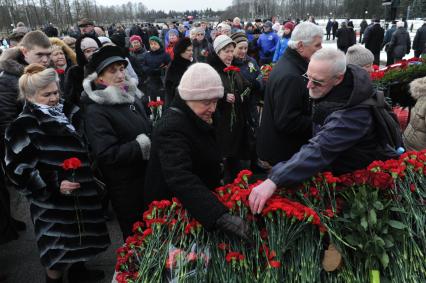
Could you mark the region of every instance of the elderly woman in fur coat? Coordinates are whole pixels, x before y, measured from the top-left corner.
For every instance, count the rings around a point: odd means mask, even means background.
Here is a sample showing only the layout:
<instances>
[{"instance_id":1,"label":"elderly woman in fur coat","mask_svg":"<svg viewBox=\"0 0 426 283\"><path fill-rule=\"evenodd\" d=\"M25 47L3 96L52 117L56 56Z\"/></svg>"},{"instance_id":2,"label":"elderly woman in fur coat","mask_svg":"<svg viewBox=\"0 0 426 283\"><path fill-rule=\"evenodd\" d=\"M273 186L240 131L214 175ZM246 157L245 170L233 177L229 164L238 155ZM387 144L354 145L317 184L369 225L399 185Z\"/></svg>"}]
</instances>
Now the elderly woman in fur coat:
<instances>
[{"instance_id":1,"label":"elderly woman in fur coat","mask_svg":"<svg viewBox=\"0 0 426 283\"><path fill-rule=\"evenodd\" d=\"M411 112L411 116L410 121L405 131L403 136L405 145L408 150L414 150L418 151L426 149L426 76L415 80L410 83L410 89L412 97L417 100L415 105Z\"/></svg>"},{"instance_id":2,"label":"elderly woman in fur coat","mask_svg":"<svg viewBox=\"0 0 426 283\"><path fill-rule=\"evenodd\" d=\"M126 76L125 69L128 63L118 46L105 46L93 55L87 66L88 75L83 82L84 91L82 95L82 104L85 110L85 131L91 150L106 184L113 208L117 216L124 239L132 233L132 225L142 216L142 191L145 175L145 169L149 155L151 143L149 138L150 130L150 124L140 99L142 94L137 88L135 81Z\"/></svg>"},{"instance_id":3,"label":"elderly woman in fur coat","mask_svg":"<svg viewBox=\"0 0 426 283\"><path fill-rule=\"evenodd\" d=\"M75 53L65 42L58 38L49 38L52 45L50 58L52 67L55 69L58 74L60 80L59 84L61 93L64 93L65 89L65 76L66 72L70 69L70 67L77 64L76 55Z\"/></svg>"},{"instance_id":4,"label":"elderly woman in fur coat","mask_svg":"<svg viewBox=\"0 0 426 283\"><path fill-rule=\"evenodd\" d=\"M100 203L99 190L90 168L88 156L84 141L79 133L79 109L65 103L59 98L58 77L54 69L45 67L39 64L31 64L26 69L19 81L20 97L26 101L23 110L16 120L10 124L5 134L6 154L5 161L7 174L18 190L28 198L30 204L31 218L33 223L42 265L46 268L46 282L62 282L63 271L71 264L68 270L68 282L80 282L84 280L99 280L105 277L102 270L87 270L83 263L106 249L110 243L108 234ZM71 171L63 166L64 161L72 157L78 158L81 164Z\"/></svg>"}]
</instances>

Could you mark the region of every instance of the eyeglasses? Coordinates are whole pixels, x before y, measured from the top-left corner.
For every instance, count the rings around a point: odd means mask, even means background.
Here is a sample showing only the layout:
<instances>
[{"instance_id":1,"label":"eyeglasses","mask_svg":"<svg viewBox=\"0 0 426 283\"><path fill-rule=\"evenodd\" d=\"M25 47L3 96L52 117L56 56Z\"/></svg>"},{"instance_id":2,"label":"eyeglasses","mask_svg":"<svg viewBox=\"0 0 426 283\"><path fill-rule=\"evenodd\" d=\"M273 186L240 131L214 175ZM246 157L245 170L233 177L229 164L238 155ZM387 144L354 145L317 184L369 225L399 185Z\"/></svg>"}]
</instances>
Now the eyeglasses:
<instances>
[{"instance_id":1,"label":"eyeglasses","mask_svg":"<svg viewBox=\"0 0 426 283\"><path fill-rule=\"evenodd\" d=\"M315 85L313 86L319 87L323 87L326 83L327 82L322 82L311 78L307 73L303 74L302 77L303 77L309 81L310 81Z\"/></svg>"}]
</instances>

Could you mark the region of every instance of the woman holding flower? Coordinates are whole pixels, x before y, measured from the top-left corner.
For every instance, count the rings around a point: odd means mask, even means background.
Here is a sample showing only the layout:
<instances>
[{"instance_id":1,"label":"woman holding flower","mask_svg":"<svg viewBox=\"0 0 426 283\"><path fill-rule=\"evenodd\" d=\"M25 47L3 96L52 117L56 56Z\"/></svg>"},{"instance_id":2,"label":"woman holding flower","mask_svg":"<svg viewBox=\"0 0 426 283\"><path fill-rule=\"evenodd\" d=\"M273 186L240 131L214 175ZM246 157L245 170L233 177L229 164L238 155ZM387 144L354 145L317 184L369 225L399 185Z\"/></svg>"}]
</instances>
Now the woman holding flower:
<instances>
[{"instance_id":1,"label":"woman holding flower","mask_svg":"<svg viewBox=\"0 0 426 283\"><path fill-rule=\"evenodd\" d=\"M232 181L240 170L248 166L243 166L243 160L250 160L250 144L248 120L250 84L243 77L238 67L232 66L232 62L234 58L234 51L236 44L231 38L225 35L220 35L215 40L213 45L215 52L209 59L209 63L219 74L224 87L224 94L223 98L219 100L215 117L215 126L217 138L224 161L224 177L225 183Z\"/></svg>"},{"instance_id":2,"label":"woman holding flower","mask_svg":"<svg viewBox=\"0 0 426 283\"><path fill-rule=\"evenodd\" d=\"M46 282L62 282L63 271L71 264L68 273L69 282L80 282L84 280L101 280L104 276L103 271L86 269L83 263L106 249L110 242L101 207L98 188L92 173L84 141L79 133L79 109L71 104L64 104L59 95L59 80L56 71L52 68L47 69L40 64L30 64L19 80L20 98L26 101L22 113L8 128L5 135L6 151L6 171L8 176L22 194L28 198L42 265L46 268ZM70 164L63 162L72 157L80 162L71 163L72 170L68 170Z\"/></svg>"},{"instance_id":3,"label":"woman holding flower","mask_svg":"<svg viewBox=\"0 0 426 283\"><path fill-rule=\"evenodd\" d=\"M104 46L98 51L94 53L86 68L88 75L83 82L84 90L81 101L84 108L85 133L87 137L91 151L96 161L106 185L109 196L125 240L132 232L132 225L141 217L143 203L142 192L145 176L145 172L150 151L151 142L149 137L151 126L141 101L142 94L138 89L135 81L126 75L126 67L128 63L120 48L116 46Z\"/></svg>"}]
</instances>

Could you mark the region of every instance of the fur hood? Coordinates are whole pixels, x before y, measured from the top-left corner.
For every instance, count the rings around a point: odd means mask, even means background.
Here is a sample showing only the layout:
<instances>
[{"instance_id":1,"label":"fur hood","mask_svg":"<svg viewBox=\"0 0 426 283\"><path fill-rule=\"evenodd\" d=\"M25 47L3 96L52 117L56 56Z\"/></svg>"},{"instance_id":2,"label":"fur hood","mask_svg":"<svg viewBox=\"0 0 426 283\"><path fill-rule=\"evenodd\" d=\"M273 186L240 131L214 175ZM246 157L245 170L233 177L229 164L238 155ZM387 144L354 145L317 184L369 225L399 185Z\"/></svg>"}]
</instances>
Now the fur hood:
<instances>
[{"instance_id":1,"label":"fur hood","mask_svg":"<svg viewBox=\"0 0 426 283\"><path fill-rule=\"evenodd\" d=\"M87 96L93 101L98 104L106 105L110 105L125 104L134 103L135 97L139 99L143 96L143 93L138 89L134 79L130 78L126 75L126 83L128 87L127 91L115 86L109 86L106 88L97 90L92 88L92 82L96 80L98 77L97 73L92 73L84 79L83 84L84 91Z\"/></svg>"},{"instance_id":2,"label":"fur hood","mask_svg":"<svg viewBox=\"0 0 426 283\"><path fill-rule=\"evenodd\" d=\"M4 50L0 57L0 72L4 71L11 74L16 76L20 76L23 74L25 66L20 63L19 63L18 59L22 56L22 54L19 48L15 47L16 48L12 48Z\"/></svg>"},{"instance_id":3,"label":"fur hood","mask_svg":"<svg viewBox=\"0 0 426 283\"><path fill-rule=\"evenodd\" d=\"M55 37L54 37L49 38L49 39L52 45L56 45L60 46L65 54L66 57L71 60L71 61L75 66L77 63L76 55L75 53L65 42L60 39Z\"/></svg>"},{"instance_id":4,"label":"fur hood","mask_svg":"<svg viewBox=\"0 0 426 283\"><path fill-rule=\"evenodd\" d=\"M419 78L415 80L410 83L410 88L411 96L417 100L422 97L426 97L426 75L425 77Z\"/></svg>"}]
</instances>

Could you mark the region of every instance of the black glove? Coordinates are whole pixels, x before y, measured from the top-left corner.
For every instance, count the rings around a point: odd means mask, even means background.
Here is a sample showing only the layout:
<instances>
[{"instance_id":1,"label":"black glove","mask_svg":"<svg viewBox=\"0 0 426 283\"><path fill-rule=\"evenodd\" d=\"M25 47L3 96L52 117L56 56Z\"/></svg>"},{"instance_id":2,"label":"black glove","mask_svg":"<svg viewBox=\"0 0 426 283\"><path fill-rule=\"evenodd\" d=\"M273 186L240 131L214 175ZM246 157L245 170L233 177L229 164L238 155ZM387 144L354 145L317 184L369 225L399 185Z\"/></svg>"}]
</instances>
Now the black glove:
<instances>
[{"instance_id":1,"label":"black glove","mask_svg":"<svg viewBox=\"0 0 426 283\"><path fill-rule=\"evenodd\" d=\"M216 222L216 227L227 235L236 237L241 238L246 241L250 241L249 232L249 228L246 222L241 218L237 216L230 215L229 213L224 213Z\"/></svg>"}]
</instances>

